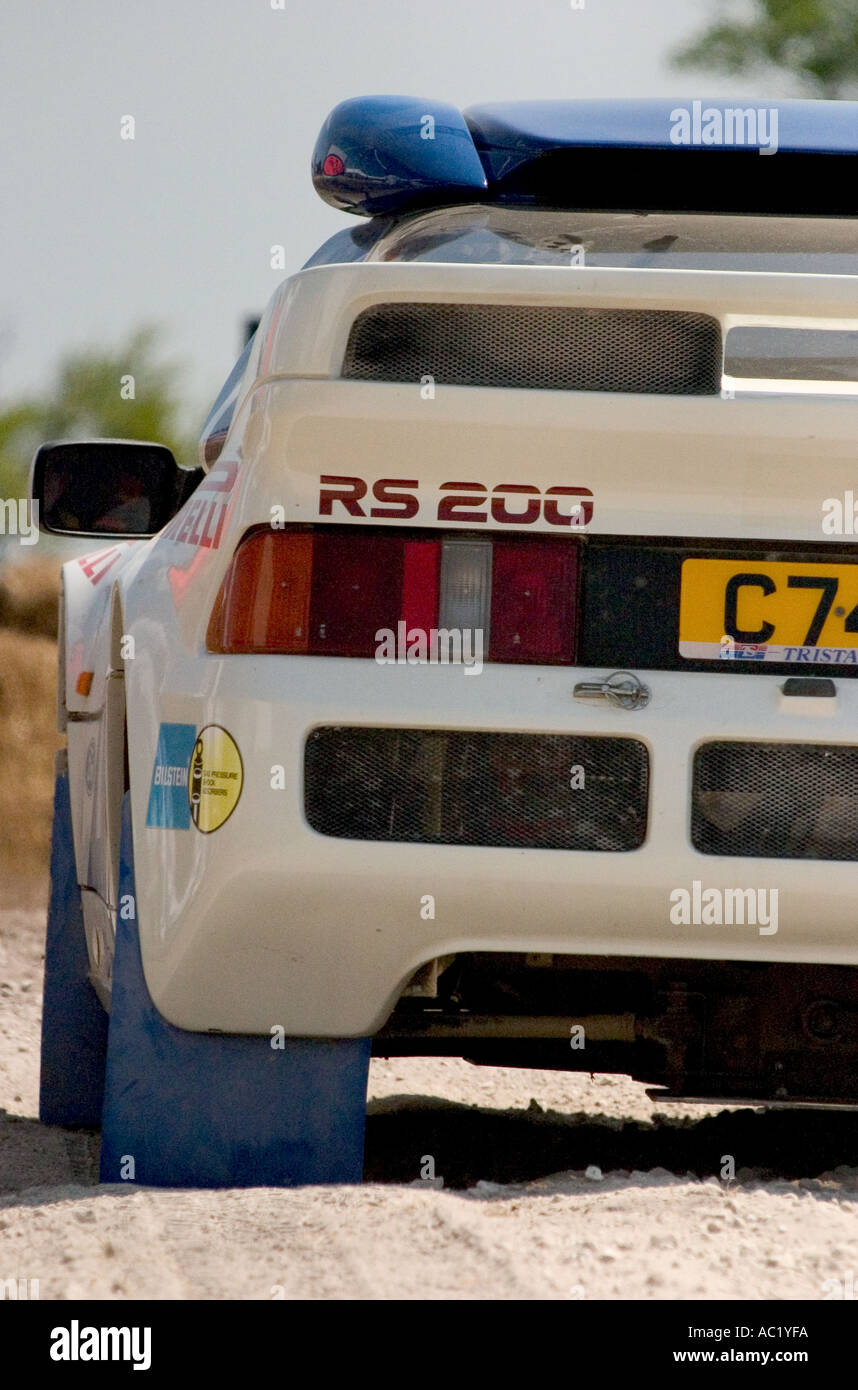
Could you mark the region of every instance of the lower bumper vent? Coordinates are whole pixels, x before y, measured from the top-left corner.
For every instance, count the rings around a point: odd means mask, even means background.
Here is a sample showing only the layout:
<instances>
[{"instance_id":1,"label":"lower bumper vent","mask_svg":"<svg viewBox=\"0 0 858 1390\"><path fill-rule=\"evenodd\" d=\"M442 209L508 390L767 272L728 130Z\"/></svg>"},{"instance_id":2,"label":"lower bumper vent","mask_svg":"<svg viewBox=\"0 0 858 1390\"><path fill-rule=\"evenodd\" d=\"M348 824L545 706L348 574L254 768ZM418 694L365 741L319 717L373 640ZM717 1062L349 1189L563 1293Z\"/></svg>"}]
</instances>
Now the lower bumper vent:
<instances>
[{"instance_id":1,"label":"lower bumper vent","mask_svg":"<svg viewBox=\"0 0 858 1390\"><path fill-rule=\"evenodd\" d=\"M692 813L692 840L696 849L706 854L757 857L820 859L848 861L858 859L858 747L845 745L713 742L699 748L694 761Z\"/></svg>"},{"instance_id":2,"label":"lower bumper vent","mask_svg":"<svg viewBox=\"0 0 858 1390\"><path fill-rule=\"evenodd\" d=\"M648 756L645 744L630 738L331 727L314 730L305 748L305 810L310 827L322 834L355 840L599 851L629 851L641 846L647 829Z\"/></svg>"}]
</instances>

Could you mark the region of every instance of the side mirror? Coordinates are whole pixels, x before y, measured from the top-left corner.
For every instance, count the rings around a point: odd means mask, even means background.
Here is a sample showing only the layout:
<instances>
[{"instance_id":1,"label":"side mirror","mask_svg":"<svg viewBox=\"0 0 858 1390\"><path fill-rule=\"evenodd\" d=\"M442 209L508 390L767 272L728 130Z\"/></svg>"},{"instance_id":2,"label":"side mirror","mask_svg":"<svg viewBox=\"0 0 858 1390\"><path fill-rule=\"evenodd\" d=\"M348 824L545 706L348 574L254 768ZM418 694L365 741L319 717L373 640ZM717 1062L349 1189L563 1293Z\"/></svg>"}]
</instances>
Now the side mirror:
<instances>
[{"instance_id":1,"label":"side mirror","mask_svg":"<svg viewBox=\"0 0 858 1390\"><path fill-rule=\"evenodd\" d=\"M33 462L30 486L30 501L38 504L39 529L56 534L99 537L149 537L158 533L171 520L203 478L203 469L181 469L170 450L163 445L125 440L94 440L90 441L49 443L39 447Z\"/></svg>"}]
</instances>

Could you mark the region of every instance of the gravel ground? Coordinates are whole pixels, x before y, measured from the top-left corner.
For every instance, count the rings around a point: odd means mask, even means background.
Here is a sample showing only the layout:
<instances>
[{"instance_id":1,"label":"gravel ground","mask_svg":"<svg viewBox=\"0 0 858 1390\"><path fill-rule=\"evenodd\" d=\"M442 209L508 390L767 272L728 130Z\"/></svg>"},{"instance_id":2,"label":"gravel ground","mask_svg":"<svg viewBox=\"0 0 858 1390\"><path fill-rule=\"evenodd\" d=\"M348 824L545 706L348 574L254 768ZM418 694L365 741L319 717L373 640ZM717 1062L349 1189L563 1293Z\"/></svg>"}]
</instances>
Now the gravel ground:
<instances>
[{"instance_id":1,"label":"gravel ground","mask_svg":"<svg viewBox=\"0 0 858 1390\"><path fill-rule=\"evenodd\" d=\"M371 1072L365 1183L361 1187L277 1190L173 1191L97 1185L99 1134L43 1127L37 1117L42 911L0 913L0 1280L37 1280L41 1299L110 1298L709 1299L826 1299L858 1282L858 1166L858 1127L852 1115L690 1106L657 1107L629 1078L483 1068L452 1060L373 1061ZM725 1155L735 1158L736 1181L723 1182L718 1175ZM430 1155L441 1187L420 1181Z\"/></svg>"}]
</instances>

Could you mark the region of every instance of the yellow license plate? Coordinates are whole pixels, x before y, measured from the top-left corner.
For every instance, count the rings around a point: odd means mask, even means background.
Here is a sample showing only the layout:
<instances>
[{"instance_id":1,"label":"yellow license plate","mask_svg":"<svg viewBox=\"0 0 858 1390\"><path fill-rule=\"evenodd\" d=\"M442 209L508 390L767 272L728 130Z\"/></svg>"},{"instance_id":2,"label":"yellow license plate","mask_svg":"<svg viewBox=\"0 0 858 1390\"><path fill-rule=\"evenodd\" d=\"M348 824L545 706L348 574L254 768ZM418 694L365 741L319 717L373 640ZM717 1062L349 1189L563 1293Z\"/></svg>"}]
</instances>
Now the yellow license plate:
<instances>
[{"instance_id":1,"label":"yellow license plate","mask_svg":"<svg viewBox=\"0 0 858 1390\"><path fill-rule=\"evenodd\" d=\"M679 650L683 658L702 660L746 660L835 665L858 665L858 564L804 563L692 558L683 561L680 599Z\"/></svg>"}]
</instances>

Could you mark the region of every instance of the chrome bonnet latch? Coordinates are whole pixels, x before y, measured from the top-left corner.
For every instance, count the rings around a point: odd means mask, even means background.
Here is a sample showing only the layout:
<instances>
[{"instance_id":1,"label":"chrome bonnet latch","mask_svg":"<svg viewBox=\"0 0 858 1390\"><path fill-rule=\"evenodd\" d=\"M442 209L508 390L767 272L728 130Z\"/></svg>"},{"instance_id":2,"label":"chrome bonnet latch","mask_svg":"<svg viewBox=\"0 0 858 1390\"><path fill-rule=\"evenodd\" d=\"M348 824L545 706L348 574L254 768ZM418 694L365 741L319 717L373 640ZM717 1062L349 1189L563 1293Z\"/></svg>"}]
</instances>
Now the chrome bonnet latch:
<instances>
[{"instance_id":1,"label":"chrome bonnet latch","mask_svg":"<svg viewBox=\"0 0 858 1390\"><path fill-rule=\"evenodd\" d=\"M587 682L580 682L575 685L573 691L573 698L588 701L605 701L615 707L631 710L641 709L649 703L652 691L631 672L616 672L601 681Z\"/></svg>"}]
</instances>

